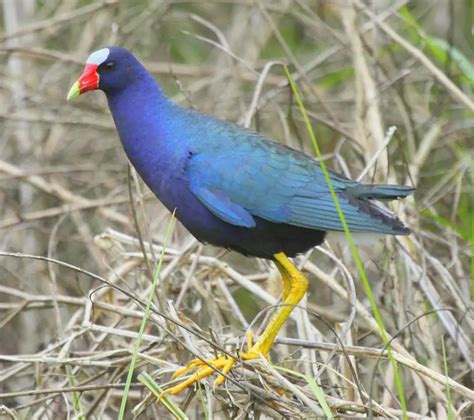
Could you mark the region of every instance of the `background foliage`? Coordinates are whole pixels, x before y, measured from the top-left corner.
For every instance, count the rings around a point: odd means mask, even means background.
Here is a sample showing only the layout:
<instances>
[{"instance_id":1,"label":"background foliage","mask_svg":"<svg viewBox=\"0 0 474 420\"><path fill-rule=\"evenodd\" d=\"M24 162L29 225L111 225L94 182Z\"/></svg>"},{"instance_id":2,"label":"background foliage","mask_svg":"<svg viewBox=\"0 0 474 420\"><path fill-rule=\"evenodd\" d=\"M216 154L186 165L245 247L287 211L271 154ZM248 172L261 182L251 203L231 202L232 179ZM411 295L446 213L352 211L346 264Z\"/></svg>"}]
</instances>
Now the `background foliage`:
<instances>
[{"instance_id":1,"label":"background foliage","mask_svg":"<svg viewBox=\"0 0 474 420\"><path fill-rule=\"evenodd\" d=\"M473 221L473 104L474 72L472 46L473 8L469 0L367 1L350 0L154 1L3 0L0 19L0 415L13 418L115 418L151 282L143 251L152 263L158 260L171 216L128 168L102 93L90 93L71 104L64 101L69 87L77 78L89 53L105 45L121 45L135 52L176 102L253 128L281 142L313 154L312 145L280 62L287 63L301 92L327 165L352 178L417 186L415 197L389 205L414 231L408 238L387 238L359 249L388 333L402 378L408 417L461 418L469 414L473 397L471 355L474 228ZM231 382L213 390L211 377L202 388L169 399L171 406L155 401L152 382L166 390L173 371L197 354L204 358L223 348L236 352L250 324L257 334L271 305L276 304L281 284L272 264L199 244L178 223L167 246L151 315L138 354L136 375L129 394L127 417L169 418L177 406L190 418L305 417L327 414L365 417L370 411L385 417L402 417L391 368L350 252L345 245L331 241L296 260L312 281L309 296L282 333L271 359L276 367L232 370L243 389ZM50 260L33 259L26 255L44 256Z\"/></svg>"}]
</instances>

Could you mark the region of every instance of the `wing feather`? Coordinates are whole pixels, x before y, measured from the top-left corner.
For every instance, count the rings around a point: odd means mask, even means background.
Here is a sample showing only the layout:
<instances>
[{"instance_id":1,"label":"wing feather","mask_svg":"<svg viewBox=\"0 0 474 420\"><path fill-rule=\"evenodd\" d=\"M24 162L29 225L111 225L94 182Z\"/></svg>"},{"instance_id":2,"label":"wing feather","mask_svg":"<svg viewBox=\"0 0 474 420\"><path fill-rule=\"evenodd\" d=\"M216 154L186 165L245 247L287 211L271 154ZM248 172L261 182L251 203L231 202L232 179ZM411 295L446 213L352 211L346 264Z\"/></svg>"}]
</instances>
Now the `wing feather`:
<instances>
[{"instance_id":1,"label":"wing feather","mask_svg":"<svg viewBox=\"0 0 474 420\"><path fill-rule=\"evenodd\" d=\"M245 135L244 141L235 140L230 148L211 149L204 144L202 151L193 155L188 164L187 173L191 184L208 191L220 190L229 201L251 215L277 223L285 223L312 229L342 231L343 229L337 210L320 166L313 160L304 154L267 140L260 135L243 130L238 132L233 125L231 135ZM350 191L361 184L330 171L330 177L350 230L356 232L368 232L393 233L394 224L401 225L397 218L389 212L379 208L367 200L353 195ZM235 222L235 214L214 208L213 212L219 217ZM251 227L247 220L237 220L239 225Z\"/></svg>"}]
</instances>

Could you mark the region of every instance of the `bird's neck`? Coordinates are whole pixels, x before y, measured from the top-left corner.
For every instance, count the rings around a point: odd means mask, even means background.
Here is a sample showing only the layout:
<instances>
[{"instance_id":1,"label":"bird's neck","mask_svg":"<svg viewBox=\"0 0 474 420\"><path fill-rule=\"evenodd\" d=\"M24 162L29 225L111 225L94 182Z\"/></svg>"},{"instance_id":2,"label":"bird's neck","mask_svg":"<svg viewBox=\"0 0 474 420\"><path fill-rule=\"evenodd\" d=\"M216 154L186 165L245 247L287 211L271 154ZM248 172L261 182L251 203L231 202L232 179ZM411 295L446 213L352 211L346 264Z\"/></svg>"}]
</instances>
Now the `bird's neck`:
<instances>
[{"instance_id":1,"label":"bird's neck","mask_svg":"<svg viewBox=\"0 0 474 420\"><path fill-rule=\"evenodd\" d=\"M143 122L148 121L158 122L156 118L149 118L151 114L158 114L165 111L172 104L155 81L146 71L140 71L134 81L125 88L118 92L106 92L109 107L120 135L124 134L128 135L128 128L132 132L136 132L137 128L142 127Z\"/></svg>"},{"instance_id":2,"label":"bird's neck","mask_svg":"<svg viewBox=\"0 0 474 420\"><path fill-rule=\"evenodd\" d=\"M166 143L165 134L170 112L175 106L164 94L158 85L148 73L144 72L134 82L118 93L113 94L107 93L108 104L124 148L132 164L140 171L154 157L158 158L160 151Z\"/></svg>"}]
</instances>

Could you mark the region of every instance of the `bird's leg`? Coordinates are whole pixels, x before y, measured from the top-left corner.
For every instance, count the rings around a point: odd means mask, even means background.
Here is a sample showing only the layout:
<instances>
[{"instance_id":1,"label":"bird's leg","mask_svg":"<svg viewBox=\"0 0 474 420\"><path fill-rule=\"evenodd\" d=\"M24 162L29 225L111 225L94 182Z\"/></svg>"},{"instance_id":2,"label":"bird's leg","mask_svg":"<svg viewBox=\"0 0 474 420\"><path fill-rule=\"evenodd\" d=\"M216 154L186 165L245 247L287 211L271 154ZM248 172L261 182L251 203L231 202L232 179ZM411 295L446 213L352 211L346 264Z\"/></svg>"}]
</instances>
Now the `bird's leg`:
<instances>
[{"instance_id":1,"label":"bird's leg","mask_svg":"<svg viewBox=\"0 0 474 420\"><path fill-rule=\"evenodd\" d=\"M283 293L283 298L282 302L271 319L268 325L259 339L253 347L251 353L255 352L266 356L269 352L272 345L277 336L279 331L290 315L294 308L306 294L308 287L308 280L290 261L283 252L274 255L275 263L282 276L284 286Z\"/></svg>"},{"instance_id":2,"label":"bird's leg","mask_svg":"<svg viewBox=\"0 0 474 420\"><path fill-rule=\"evenodd\" d=\"M282 279L283 287L281 296L281 300L282 304L288 297L290 293L291 289L291 282L289 276L285 274L286 272L284 268L279 261L275 258L274 262L280 273Z\"/></svg>"},{"instance_id":3,"label":"bird's leg","mask_svg":"<svg viewBox=\"0 0 474 420\"><path fill-rule=\"evenodd\" d=\"M279 331L290 315L294 308L304 296L308 288L308 280L290 261L283 252L274 255L274 261L281 274L283 282L282 303L276 310L275 314L271 318L269 323L256 343L252 345L252 334L247 334L248 344L248 351L239 355L241 359L246 360L257 359L261 357L267 357ZM220 373L215 383L220 384L225 380L225 376L239 358L226 355L222 355L214 359L208 360L206 363L198 359L191 361L187 366L180 369L175 373L174 377L178 377L196 368L198 369L187 379L169 390L169 394L177 394L192 384L212 374L218 369Z\"/></svg>"}]
</instances>

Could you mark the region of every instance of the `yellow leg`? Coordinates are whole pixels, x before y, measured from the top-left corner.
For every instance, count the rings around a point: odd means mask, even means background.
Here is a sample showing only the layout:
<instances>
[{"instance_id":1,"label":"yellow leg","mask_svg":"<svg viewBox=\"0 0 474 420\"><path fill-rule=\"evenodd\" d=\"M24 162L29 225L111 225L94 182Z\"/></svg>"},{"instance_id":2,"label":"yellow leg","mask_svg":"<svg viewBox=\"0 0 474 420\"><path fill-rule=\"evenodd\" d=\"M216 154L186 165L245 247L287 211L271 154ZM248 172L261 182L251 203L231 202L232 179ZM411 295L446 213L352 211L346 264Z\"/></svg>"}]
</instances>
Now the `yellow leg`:
<instances>
[{"instance_id":1,"label":"yellow leg","mask_svg":"<svg viewBox=\"0 0 474 420\"><path fill-rule=\"evenodd\" d=\"M283 252L274 255L274 261L281 274L283 282L282 304L277 309L263 333L255 344L252 344L252 334L247 334L248 344L248 352L239 355L244 360L249 360L267 356L277 336L279 331L290 315L294 308L304 296L308 288L308 280L290 261ZM181 368L175 373L174 377L178 377L192 370L197 369L192 376L169 390L169 394L177 394L192 384L214 373L215 369L209 366L199 359L195 359L189 363L186 367ZM216 381L217 386L226 380L224 375L228 373L237 360L237 357L221 356L206 362L220 371Z\"/></svg>"},{"instance_id":2,"label":"yellow leg","mask_svg":"<svg viewBox=\"0 0 474 420\"><path fill-rule=\"evenodd\" d=\"M282 293L282 297L281 299L283 303L287 298L290 293L291 289L291 282L289 278L290 277L285 274L286 273L284 268L276 258L275 258L274 262L279 271L281 275L283 286Z\"/></svg>"},{"instance_id":3,"label":"yellow leg","mask_svg":"<svg viewBox=\"0 0 474 420\"><path fill-rule=\"evenodd\" d=\"M273 343L277 336L279 331L290 315L294 308L306 294L308 287L308 280L289 260L284 253L279 253L274 255L275 262L282 276L284 285L286 280L289 284L289 290L286 297L271 319L268 325L259 339L252 349L252 352L256 352L264 355L268 354Z\"/></svg>"}]
</instances>

